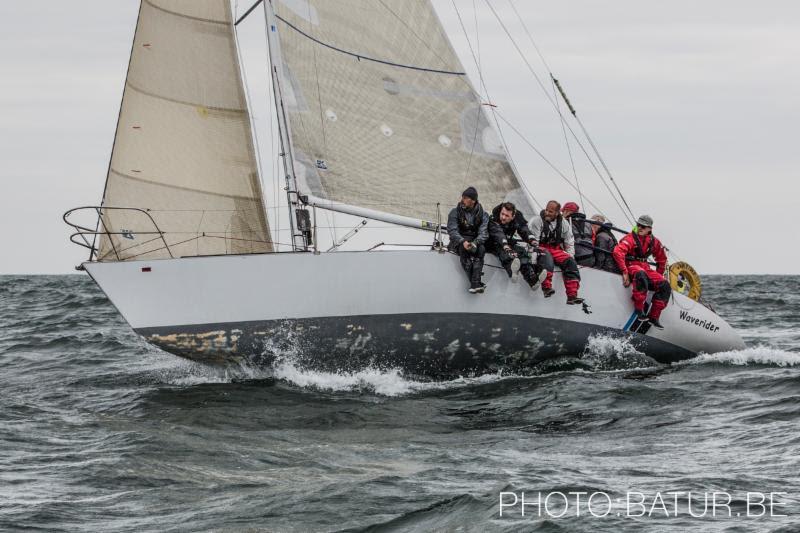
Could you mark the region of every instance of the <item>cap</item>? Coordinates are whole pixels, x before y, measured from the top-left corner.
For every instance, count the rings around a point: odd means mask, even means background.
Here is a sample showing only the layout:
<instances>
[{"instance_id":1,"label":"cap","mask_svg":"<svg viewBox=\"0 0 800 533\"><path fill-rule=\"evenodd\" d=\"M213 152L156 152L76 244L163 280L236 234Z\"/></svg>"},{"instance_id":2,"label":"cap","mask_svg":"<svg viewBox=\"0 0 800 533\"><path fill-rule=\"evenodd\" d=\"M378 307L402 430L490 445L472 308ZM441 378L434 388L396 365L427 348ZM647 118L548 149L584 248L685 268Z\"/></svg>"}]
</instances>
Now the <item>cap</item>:
<instances>
[{"instance_id":1,"label":"cap","mask_svg":"<svg viewBox=\"0 0 800 533\"><path fill-rule=\"evenodd\" d=\"M567 202L562 208L562 212L566 210L569 210L573 212L579 212L580 210L578 205L574 202Z\"/></svg>"},{"instance_id":2,"label":"cap","mask_svg":"<svg viewBox=\"0 0 800 533\"><path fill-rule=\"evenodd\" d=\"M638 226L643 226L652 227L653 225L653 220L651 216L647 215L642 215L638 218L637 223Z\"/></svg>"}]
</instances>

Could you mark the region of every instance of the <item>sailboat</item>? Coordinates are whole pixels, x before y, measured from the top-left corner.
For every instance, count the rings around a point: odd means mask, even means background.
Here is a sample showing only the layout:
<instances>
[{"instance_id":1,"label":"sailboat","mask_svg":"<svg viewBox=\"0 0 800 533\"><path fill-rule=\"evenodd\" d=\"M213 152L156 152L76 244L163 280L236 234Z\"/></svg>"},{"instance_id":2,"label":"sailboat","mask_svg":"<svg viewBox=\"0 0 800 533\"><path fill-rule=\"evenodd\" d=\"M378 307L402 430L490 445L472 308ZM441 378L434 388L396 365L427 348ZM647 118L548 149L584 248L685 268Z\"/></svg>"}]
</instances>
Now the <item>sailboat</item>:
<instances>
[{"instance_id":1,"label":"sailboat","mask_svg":"<svg viewBox=\"0 0 800 533\"><path fill-rule=\"evenodd\" d=\"M350 370L370 366L397 367L416 374L443 375L529 369L545 359L582 353L590 338L605 335L625 337L639 350L663 363L744 346L737 332L708 306L675 290L661 319L665 330L633 331L635 314L630 295L617 274L582 268L582 295L592 306L566 306L559 271L555 275L556 296L548 299L524 285L511 283L505 271L489 258L483 278L490 289L483 295L470 295L457 257L445 250L441 209L450 209L468 184L477 188L484 207L511 200L527 217L539 212L457 56L430 0L263 0L275 110L279 127L291 243L281 248L271 227L263 189L230 0L142 0L101 206L72 209L63 218L76 229L71 240L90 249L89 259L78 267L88 273L133 329L149 342L178 356L213 364L249 360L268 361L286 352L311 369ZM323 251L317 244L318 213L324 209L428 233L431 246ZM74 223L76 214L88 211L96 214L97 225Z\"/></svg>"}]
</instances>

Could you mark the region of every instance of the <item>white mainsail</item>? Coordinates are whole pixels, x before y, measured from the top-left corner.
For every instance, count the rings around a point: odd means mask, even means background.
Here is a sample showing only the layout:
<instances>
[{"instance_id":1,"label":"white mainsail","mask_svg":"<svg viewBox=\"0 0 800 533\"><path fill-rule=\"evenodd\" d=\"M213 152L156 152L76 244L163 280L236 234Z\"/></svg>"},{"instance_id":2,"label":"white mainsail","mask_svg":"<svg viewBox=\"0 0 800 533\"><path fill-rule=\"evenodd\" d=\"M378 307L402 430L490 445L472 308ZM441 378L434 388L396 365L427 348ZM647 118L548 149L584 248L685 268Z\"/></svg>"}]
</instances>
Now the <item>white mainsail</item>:
<instances>
[{"instance_id":1,"label":"white mainsail","mask_svg":"<svg viewBox=\"0 0 800 533\"><path fill-rule=\"evenodd\" d=\"M284 106L287 110L294 169L299 191L321 205L337 203L424 221L437 220L437 202L447 211L468 185L477 186L482 204L488 209L503 201L514 201L527 215L532 213L530 202L506 157L505 150L449 41L429 0L272 0L282 60L279 66Z\"/></svg>"},{"instance_id":2,"label":"white mainsail","mask_svg":"<svg viewBox=\"0 0 800 533\"><path fill-rule=\"evenodd\" d=\"M142 0L104 197L100 230L111 233L100 237L98 259L104 261L207 255L271 252L272 245L266 217L235 38L229 0ZM168 243L168 250L149 218L149 213ZM148 213L117 208L138 208Z\"/></svg>"}]
</instances>

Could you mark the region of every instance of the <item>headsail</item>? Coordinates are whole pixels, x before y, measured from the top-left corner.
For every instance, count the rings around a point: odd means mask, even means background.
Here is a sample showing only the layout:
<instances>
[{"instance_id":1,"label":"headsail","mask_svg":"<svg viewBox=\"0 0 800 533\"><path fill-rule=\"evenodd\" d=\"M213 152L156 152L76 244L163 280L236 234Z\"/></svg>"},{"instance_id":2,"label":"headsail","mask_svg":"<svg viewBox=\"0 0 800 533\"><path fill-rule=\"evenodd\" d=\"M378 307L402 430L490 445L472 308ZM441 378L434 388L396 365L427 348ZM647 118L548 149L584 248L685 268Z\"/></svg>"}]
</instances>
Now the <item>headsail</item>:
<instances>
[{"instance_id":1,"label":"headsail","mask_svg":"<svg viewBox=\"0 0 800 533\"><path fill-rule=\"evenodd\" d=\"M437 220L436 204L453 205L468 184L478 188L483 205L490 207L502 201L514 201L527 214L531 214L530 201L508 161L502 143L488 121L482 103L470 83L429 0L272 0L283 62L281 75L283 100L288 112L296 179L301 193L315 198L426 221Z\"/></svg>"},{"instance_id":2,"label":"headsail","mask_svg":"<svg viewBox=\"0 0 800 533\"><path fill-rule=\"evenodd\" d=\"M151 259L182 256L269 252L272 246L264 209L249 116L242 82L229 0L142 0L111 162L103 200L103 207L137 208L147 211L163 233L169 248L169 252L146 214L136 211L109 209L103 211L101 229L114 234L100 236L99 259L109 261L137 258Z\"/></svg>"}]
</instances>

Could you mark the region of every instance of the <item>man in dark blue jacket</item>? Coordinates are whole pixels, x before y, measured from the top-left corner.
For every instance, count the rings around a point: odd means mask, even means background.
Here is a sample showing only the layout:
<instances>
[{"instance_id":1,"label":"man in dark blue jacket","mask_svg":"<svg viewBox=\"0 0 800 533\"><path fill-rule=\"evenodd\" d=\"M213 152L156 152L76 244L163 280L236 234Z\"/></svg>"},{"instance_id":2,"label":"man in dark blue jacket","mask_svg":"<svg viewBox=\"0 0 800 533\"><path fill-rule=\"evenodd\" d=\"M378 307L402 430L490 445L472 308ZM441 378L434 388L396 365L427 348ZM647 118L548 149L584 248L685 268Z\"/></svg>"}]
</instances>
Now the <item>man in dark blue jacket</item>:
<instances>
[{"instance_id":1,"label":"man in dark blue jacket","mask_svg":"<svg viewBox=\"0 0 800 533\"><path fill-rule=\"evenodd\" d=\"M466 273L470 283L469 293L484 293L486 285L482 283L481 279L485 253L485 245L489 237L488 230L489 217L478 202L478 193L474 187L468 187L462 194L461 202L449 213L447 227L449 238L449 249L459 255L462 268Z\"/></svg>"}]
</instances>

